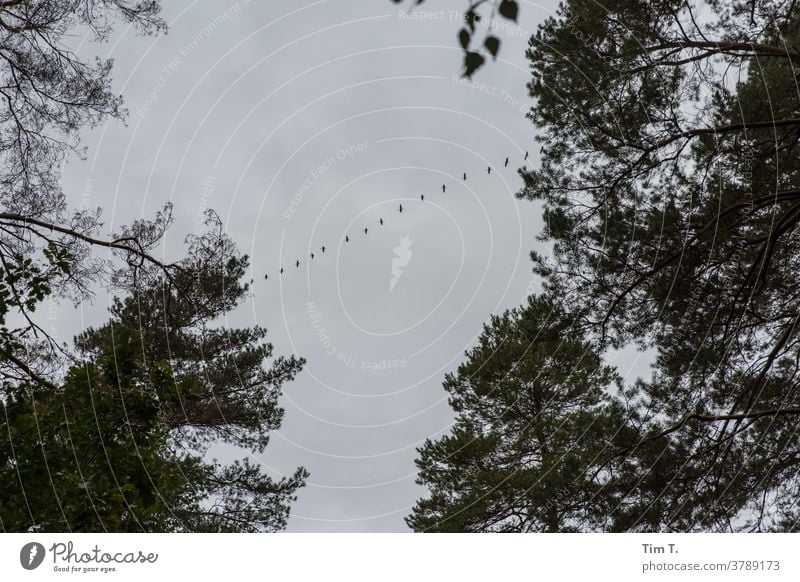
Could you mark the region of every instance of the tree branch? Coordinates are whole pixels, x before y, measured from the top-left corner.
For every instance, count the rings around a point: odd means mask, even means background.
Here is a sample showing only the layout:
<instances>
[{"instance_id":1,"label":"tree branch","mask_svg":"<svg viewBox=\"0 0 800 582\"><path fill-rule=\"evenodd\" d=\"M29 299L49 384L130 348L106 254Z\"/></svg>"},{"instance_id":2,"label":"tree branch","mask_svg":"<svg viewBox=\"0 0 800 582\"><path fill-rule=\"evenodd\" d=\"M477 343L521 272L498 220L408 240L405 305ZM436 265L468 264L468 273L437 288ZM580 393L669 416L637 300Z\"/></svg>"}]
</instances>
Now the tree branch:
<instances>
[{"instance_id":1,"label":"tree branch","mask_svg":"<svg viewBox=\"0 0 800 582\"><path fill-rule=\"evenodd\" d=\"M183 270L178 264L167 264L160 261L141 248L137 248L123 243L122 241L132 240L130 237L112 240L104 240L89 236L76 230L22 215L14 213L0 212L0 220L6 220L23 223L24 228L29 224L49 229L52 231L59 232L93 245L124 251L134 255L161 268L164 272L168 274L170 269Z\"/></svg>"},{"instance_id":2,"label":"tree branch","mask_svg":"<svg viewBox=\"0 0 800 582\"><path fill-rule=\"evenodd\" d=\"M790 414L800 414L800 407L786 407L788 408L772 409L739 413L733 413L718 415L709 415L693 413L685 415L679 422L667 428L656 434L642 439L635 444L620 450L618 454L626 454L641 446L645 443L662 438L676 432L682 428L691 420L697 420L705 422L740 421L749 419L753 420L767 416L776 416Z\"/></svg>"}]
</instances>

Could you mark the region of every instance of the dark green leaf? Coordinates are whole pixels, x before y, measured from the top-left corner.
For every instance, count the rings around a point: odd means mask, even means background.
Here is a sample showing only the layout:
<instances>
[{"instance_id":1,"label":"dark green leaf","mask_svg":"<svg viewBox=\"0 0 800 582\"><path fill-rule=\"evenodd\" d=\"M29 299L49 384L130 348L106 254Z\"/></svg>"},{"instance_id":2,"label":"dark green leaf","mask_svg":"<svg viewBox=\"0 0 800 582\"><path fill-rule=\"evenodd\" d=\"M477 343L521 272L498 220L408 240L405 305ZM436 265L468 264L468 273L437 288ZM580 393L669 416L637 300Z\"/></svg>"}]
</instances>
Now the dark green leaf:
<instances>
[{"instance_id":1,"label":"dark green leaf","mask_svg":"<svg viewBox=\"0 0 800 582\"><path fill-rule=\"evenodd\" d=\"M466 50L469 45L470 40L471 36L470 32L465 28L464 28L459 31L458 36L459 42L462 48Z\"/></svg>"},{"instance_id":2,"label":"dark green leaf","mask_svg":"<svg viewBox=\"0 0 800 582\"><path fill-rule=\"evenodd\" d=\"M467 51L464 58L464 75L469 79L473 73L484 64L485 60L483 56L474 51Z\"/></svg>"},{"instance_id":3,"label":"dark green leaf","mask_svg":"<svg viewBox=\"0 0 800 582\"><path fill-rule=\"evenodd\" d=\"M495 36L488 36L485 40L484 45L491 55L496 59L500 46L501 42L499 38Z\"/></svg>"},{"instance_id":4,"label":"dark green leaf","mask_svg":"<svg viewBox=\"0 0 800 582\"><path fill-rule=\"evenodd\" d=\"M518 3L514 0L502 0L502 1L499 7L499 11L500 15L512 21L516 22L518 17Z\"/></svg>"}]
</instances>

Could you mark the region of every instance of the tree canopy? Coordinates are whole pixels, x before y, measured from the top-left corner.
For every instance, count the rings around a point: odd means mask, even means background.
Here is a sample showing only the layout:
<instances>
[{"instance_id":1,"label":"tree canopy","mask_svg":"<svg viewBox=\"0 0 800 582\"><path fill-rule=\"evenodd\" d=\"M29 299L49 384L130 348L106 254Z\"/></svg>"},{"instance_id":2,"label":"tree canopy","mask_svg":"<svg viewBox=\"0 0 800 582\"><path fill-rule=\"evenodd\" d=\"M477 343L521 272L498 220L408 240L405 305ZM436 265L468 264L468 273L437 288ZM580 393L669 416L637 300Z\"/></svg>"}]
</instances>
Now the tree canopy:
<instances>
[{"instance_id":1,"label":"tree canopy","mask_svg":"<svg viewBox=\"0 0 800 582\"><path fill-rule=\"evenodd\" d=\"M431 487L431 498L419 500L407 522L417 531L562 531L587 527L605 520L602 503L586 503L599 497L605 483L592 477L603 470L604 453L625 432L620 430L621 412L611 395L618 391L619 380L613 370L602 361L555 303L543 297L531 297L526 306L492 318L465 362L443 383L457 416L450 433L437 441L427 440L418 457L419 483Z\"/></svg>"},{"instance_id":2,"label":"tree canopy","mask_svg":"<svg viewBox=\"0 0 800 582\"><path fill-rule=\"evenodd\" d=\"M104 233L100 209L69 209L60 184L60 167L69 154L84 155L78 139L81 131L110 119L125 119L122 97L111 92L111 61L98 59L91 63L81 59L68 46L65 37L79 26L91 32L97 41L107 39L116 20L126 22L145 35L165 30L158 1L100 0L28 0L3 2L0 8L0 223L0 319L4 326L0 331L0 376L14 380L51 383L65 352L35 320L32 314L47 294L78 302L88 299L101 283L111 290L130 291L164 276L171 280L177 272L198 272L209 259L191 253L212 246L218 236L218 221L209 213L209 232L192 238L210 237L206 244L188 240L187 257L162 260L152 254L172 222L172 206L168 204L151 220L140 219L111 233ZM216 245L219 251L231 250L230 246Z\"/></svg>"},{"instance_id":3,"label":"tree canopy","mask_svg":"<svg viewBox=\"0 0 800 582\"><path fill-rule=\"evenodd\" d=\"M529 44L531 112L541 146L540 163L520 169L525 184L519 196L542 204L546 227L540 237L553 251L531 254L547 295L567 312L598 355L632 344L656 354L652 377L625 388L629 404L619 426L632 427L634 438L606 451L610 463L631 484L610 511L601 529L677 531L787 531L796 530L800 449L795 429L800 409L800 336L798 225L800 213L796 147L800 138L800 97L796 85L800 7L796 2L647 0L598 2L570 0L541 25ZM428 462L434 445L425 445L420 461ZM532 452L532 445L520 445L519 454ZM423 469L423 482L436 483ZM515 390L524 392L521 378Z\"/></svg>"},{"instance_id":4,"label":"tree canopy","mask_svg":"<svg viewBox=\"0 0 800 582\"><path fill-rule=\"evenodd\" d=\"M727 522L706 523L706 528L773 528L786 521L784 499L796 497L798 448L792 427L798 415L798 232L797 142L800 134L794 60L800 57L794 44L800 28L800 9L792 2L708 2L703 19L692 4L677 1L597 3L577 0L562 4L558 17L545 22L531 41L529 55L534 76L529 89L537 102L529 117L541 129L542 167L523 170L526 198L543 201L547 226L542 238L553 243L554 258L535 255L536 269L551 290L576 307L600 346L634 342L657 351L656 378L644 388L652 415L671 420L656 435L676 434L693 453L682 472L705 467L695 482L695 496L715 498ZM700 525L692 518L683 527Z\"/></svg>"},{"instance_id":5,"label":"tree canopy","mask_svg":"<svg viewBox=\"0 0 800 582\"><path fill-rule=\"evenodd\" d=\"M225 293L201 280L179 294L164 284L114 302L111 320L100 328L87 330L75 339L80 356L57 389L30 382L5 386L4 417L0 417L0 462L5 477L0 484L0 526L9 531L270 531L283 528L295 492L308 475L302 467L290 476L274 480L248 458L225 464L206 458L209 444L228 444L255 456L268 445L268 432L281 426L282 410L276 403L283 383L294 378L304 362L297 358L273 357L273 346L262 341L267 331L257 326L241 329L209 326L208 315L243 297L249 286L239 283L247 259L231 260L220 274Z\"/></svg>"},{"instance_id":6,"label":"tree canopy","mask_svg":"<svg viewBox=\"0 0 800 582\"><path fill-rule=\"evenodd\" d=\"M275 480L247 457L224 464L207 457L210 444L228 444L252 456L264 452L270 431L279 427L284 413L276 403L283 383L292 380L304 364L300 357L275 357L261 326L233 329L220 324L220 319L243 301L251 286L244 278L249 258L240 254L213 210L206 213L205 229L186 237L182 256L159 258L153 253L174 221L169 203L150 220L141 219L104 234L101 211L68 209L60 184L60 168L67 155L84 155L79 140L80 131L127 115L121 97L111 91L111 60L82 61L64 39L78 27L105 41L117 21L128 23L143 35L166 31L158 0L14 0L0 3L0 291L0 403L0 529L7 531L271 531L283 528L296 490L305 483L305 469ZM74 348L59 344L37 321L35 311L47 297L79 303L103 287L115 296L109 323L78 335Z\"/></svg>"}]
</instances>

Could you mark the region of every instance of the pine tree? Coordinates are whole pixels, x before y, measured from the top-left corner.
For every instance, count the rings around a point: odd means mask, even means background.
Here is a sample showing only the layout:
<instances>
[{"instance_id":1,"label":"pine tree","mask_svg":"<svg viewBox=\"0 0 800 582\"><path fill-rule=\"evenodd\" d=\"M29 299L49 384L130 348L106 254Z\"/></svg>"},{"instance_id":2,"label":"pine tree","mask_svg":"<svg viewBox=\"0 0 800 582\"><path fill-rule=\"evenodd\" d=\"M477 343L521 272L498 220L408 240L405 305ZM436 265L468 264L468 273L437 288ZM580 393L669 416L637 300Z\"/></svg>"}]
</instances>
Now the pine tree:
<instances>
[{"instance_id":1,"label":"pine tree","mask_svg":"<svg viewBox=\"0 0 800 582\"><path fill-rule=\"evenodd\" d=\"M532 296L526 306L493 317L457 372L447 376L444 385L457 417L449 434L435 441L429 440L418 450L419 484L429 487L431 496L419 500L407 522L416 531L474 532L497 531L510 532L599 530L607 528L617 491L612 469L620 460L613 455L632 434L620 396L620 379L610 366L605 365L570 317L552 299Z\"/></svg>"},{"instance_id":2,"label":"pine tree","mask_svg":"<svg viewBox=\"0 0 800 582\"><path fill-rule=\"evenodd\" d=\"M243 299L250 286L239 281L247 266L247 257L239 257L204 272L217 274L204 280L177 278L180 293L166 282L115 302L109 322L76 338L80 356L61 385L53 389L38 383L6 384L4 414L0 418L0 524L5 531L269 531L283 529L296 490L303 485L308 472L301 468L292 475L275 480L248 459L266 448L270 431L279 428L283 412L277 403L283 383L292 380L304 363L296 356L272 358L272 345L263 342L266 331L258 326L236 329L214 325L219 316ZM244 458L226 464L205 458L210 443L238 447Z\"/></svg>"}]
</instances>

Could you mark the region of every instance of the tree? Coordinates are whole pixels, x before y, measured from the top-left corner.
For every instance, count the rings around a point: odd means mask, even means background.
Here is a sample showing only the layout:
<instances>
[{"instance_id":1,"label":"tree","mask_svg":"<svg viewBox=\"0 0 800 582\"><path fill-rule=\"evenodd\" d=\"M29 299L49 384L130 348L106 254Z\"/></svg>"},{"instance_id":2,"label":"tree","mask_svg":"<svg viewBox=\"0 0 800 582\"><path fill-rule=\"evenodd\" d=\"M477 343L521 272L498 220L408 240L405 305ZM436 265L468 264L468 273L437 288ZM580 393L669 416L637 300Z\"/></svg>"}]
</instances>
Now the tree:
<instances>
[{"instance_id":1,"label":"tree","mask_svg":"<svg viewBox=\"0 0 800 582\"><path fill-rule=\"evenodd\" d=\"M764 446L785 445L789 425L757 424L746 441L737 441L721 476L731 491L722 502L715 488L697 488L697 483L708 478L707 456L695 457L703 426L690 425L678 435L662 434L670 421L653 417L648 396L651 385L641 379L624 389L616 371L606 364L575 318L553 297L532 296L524 307L493 316L463 365L443 383L457 417L449 434L435 441L427 440L418 452L419 484L429 488L429 496L418 501L406 521L415 531L461 532L682 531L730 528L732 515L752 509L752 491L764 492L771 472L776 474L777 489L786 495L775 500L783 506L783 525L795 518L790 500L795 496L793 479L781 480L792 470L789 464L771 465L746 450L755 441ZM751 522L763 516L750 513Z\"/></svg>"},{"instance_id":2,"label":"tree","mask_svg":"<svg viewBox=\"0 0 800 582\"><path fill-rule=\"evenodd\" d=\"M542 203L546 227L540 238L553 247L552 256L532 252L535 272L542 278L546 293L569 311L597 354L632 344L657 354L653 377L628 388L634 440L616 450L616 475L626 475L630 490L617 490L619 507L611 511L607 528L624 530L735 531L796 530L800 516L791 500L797 499L800 453L794 427L800 413L799 386L798 229L800 210L797 144L800 139L800 100L796 88L800 7L796 2L757 0L691 3L681 0L562 1L556 16L545 21L530 41L528 54L533 76L529 89L535 103L528 116L540 132L541 163L521 170L525 185L519 196Z\"/></svg>"},{"instance_id":3,"label":"tree","mask_svg":"<svg viewBox=\"0 0 800 582\"><path fill-rule=\"evenodd\" d=\"M300 467L293 475L275 481L247 459L224 464L204 458L208 443L225 443L259 454L268 444L268 432L279 427L283 412L276 403L283 383L292 379L304 363L300 358L276 358L266 370L261 365L272 356L272 346L261 342L266 332L261 328L232 329L210 326L209 314L219 313L244 297L249 285L238 283L248 262L246 258L229 260L216 280L223 282L224 293L207 281L185 282L190 288L179 294L164 283L114 303L111 320L100 328L87 330L76 339L82 361L70 369L62 386L55 390L34 382L6 387L7 398L0 424L0 464L6 476L0 484L0 525L7 531L269 531L283 529L296 489L302 486L308 473Z\"/></svg>"},{"instance_id":4,"label":"tree","mask_svg":"<svg viewBox=\"0 0 800 582\"><path fill-rule=\"evenodd\" d=\"M657 351L655 379L641 387L651 418L660 418L641 434L641 443L667 437L688 451L688 460L671 475L670 483L691 481L694 499L677 504L664 527L753 530L796 527L796 518L783 499L797 494L799 448L793 427L800 412L797 390L800 323L797 226L800 219L800 192L796 146L800 137L800 104L795 85L800 8L795 2L705 2L706 14L700 19L697 8L681 0L596 2L573 0L563 3L556 18L547 19L531 41L529 55L534 76L529 89L536 102L529 116L541 131L542 159L539 168L523 169L524 197L543 202L547 227L541 238L553 244L553 258L534 254L535 268L549 291L574 308L599 349L633 343Z\"/></svg>"},{"instance_id":5,"label":"tree","mask_svg":"<svg viewBox=\"0 0 800 582\"><path fill-rule=\"evenodd\" d=\"M110 91L111 60L83 61L65 45L64 37L79 26L91 31L99 42L107 39L115 20L127 22L144 35L166 31L157 0L13 0L0 3L0 360L0 436L0 525L4 530L221 531L276 530L284 526L290 500L307 475L303 469L276 482L247 460L226 464L207 461L202 453L211 442L222 442L260 453L268 443L268 432L279 426L283 414L276 402L282 383L292 379L304 362L297 358L276 358L266 370L261 365L273 355L262 328L228 329L218 325L219 318L241 302L250 286L241 282L247 265L212 210L206 213L206 232L188 236L183 257L160 259L153 254L173 220L169 203L151 220L137 220L113 233L102 234L101 210L70 211L59 185L59 167L68 154L84 155L78 139L81 129L126 116L121 97ZM91 296L99 284L117 295L108 325L80 334L74 350L59 344L36 322L34 312L47 296L79 302Z\"/></svg>"},{"instance_id":6,"label":"tree","mask_svg":"<svg viewBox=\"0 0 800 582\"><path fill-rule=\"evenodd\" d=\"M13 0L0 5L0 319L5 327L0 330L0 376L8 379L53 384L53 375L59 372L59 360L69 356L31 316L40 302L49 294L78 302L90 297L98 282L115 289L129 290L163 276L171 279L179 270L197 270L194 256L185 261L163 261L151 254L172 222L172 209L169 204L151 220L139 220L109 235L101 235L100 210L69 211L59 184L59 171L66 154L83 154L78 138L82 128L95 126L110 118L123 119L126 114L121 97L113 94L110 87L111 60L81 61L66 45L63 38L76 27L86 27L101 41L107 39L116 18L131 24L144 35L165 30L157 1L105 0ZM100 259L96 250L110 252L111 259Z\"/></svg>"},{"instance_id":7,"label":"tree","mask_svg":"<svg viewBox=\"0 0 800 582\"><path fill-rule=\"evenodd\" d=\"M621 468L608 463L614 452L631 439L633 430L622 402L619 377L597 354L575 326L571 317L550 298L532 296L524 307L493 316L464 363L443 382L456 416L451 432L437 441L427 440L418 452L419 484L429 487L430 497L418 501L406 522L417 531L480 532L549 532L609 529L619 487L613 475Z\"/></svg>"}]
</instances>

